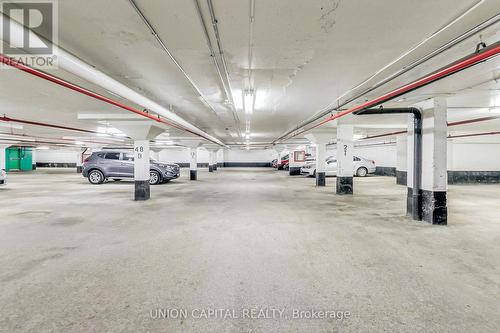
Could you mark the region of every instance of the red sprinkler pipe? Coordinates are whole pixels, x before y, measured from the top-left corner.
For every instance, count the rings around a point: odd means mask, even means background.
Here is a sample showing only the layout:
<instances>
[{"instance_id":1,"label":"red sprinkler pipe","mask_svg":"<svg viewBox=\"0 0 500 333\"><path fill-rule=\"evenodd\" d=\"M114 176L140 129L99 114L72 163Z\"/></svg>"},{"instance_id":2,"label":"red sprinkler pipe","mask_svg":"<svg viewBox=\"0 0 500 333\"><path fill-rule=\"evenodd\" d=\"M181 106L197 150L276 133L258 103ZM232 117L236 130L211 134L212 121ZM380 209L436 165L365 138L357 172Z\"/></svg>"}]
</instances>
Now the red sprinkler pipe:
<instances>
[{"instance_id":1,"label":"red sprinkler pipe","mask_svg":"<svg viewBox=\"0 0 500 333\"><path fill-rule=\"evenodd\" d=\"M160 117L159 115L155 116L127 105L104 96L72 83L63 79L36 69L25 65L3 54L0 54L0 62L20 70L57 84L62 86L107 103L142 116L178 129L183 130L218 144L212 140L190 130L168 121Z\"/></svg>"},{"instance_id":2,"label":"red sprinkler pipe","mask_svg":"<svg viewBox=\"0 0 500 333\"><path fill-rule=\"evenodd\" d=\"M95 131L64 126L46 123L32 121L13 118L12 118L5 116L0 116L0 121L9 122L13 122L26 124L38 126L49 127L59 129L74 131L87 133L98 134L100 133Z\"/></svg>"},{"instance_id":3,"label":"red sprinkler pipe","mask_svg":"<svg viewBox=\"0 0 500 333\"><path fill-rule=\"evenodd\" d=\"M411 91L422 87L465 69L487 60L496 56L500 53L500 42L498 42L478 52L457 61L443 68L414 81L372 100L366 102L333 115L314 125L295 134L288 138L288 139L323 125L326 123L357 111L369 108L371 108L407 93Z\"/></svg>"},{"instance_id":4,"label":"red sprinkler pipe","mask_svg":"<svg viewBox=\"0 0 500 333\"><path fill-rule=\"evenodd\" d=\"M500 115L496 115L498 116L492 116L476 118L461 121L451 122L446 125L450 127L469 124L479 122L487 121L491 120L500 119ZM398 135L407 133L407 130L402 130L404 131L393 132L376 135L364 137L359 140L365 140L377 138L381 137ZM491 132L494 133L496 132Z\"/></svg>"}]
</instances>

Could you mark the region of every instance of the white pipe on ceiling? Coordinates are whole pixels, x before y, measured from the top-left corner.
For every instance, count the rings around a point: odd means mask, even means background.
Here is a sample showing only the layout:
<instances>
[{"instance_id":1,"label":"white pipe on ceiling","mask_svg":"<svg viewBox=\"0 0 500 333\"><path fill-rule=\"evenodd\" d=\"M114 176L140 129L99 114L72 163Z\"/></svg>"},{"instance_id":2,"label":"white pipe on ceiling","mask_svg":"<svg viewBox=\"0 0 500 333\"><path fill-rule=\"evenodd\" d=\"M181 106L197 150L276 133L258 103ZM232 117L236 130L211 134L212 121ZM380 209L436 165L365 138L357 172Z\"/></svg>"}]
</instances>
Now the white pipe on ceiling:
<instances>
[{"instance_id":1,"label":"white pipe on ceiling","mask_svg":"<svg viewBox=\"0 0 500 333\"><path fill-rule=\"evenodd\" d=\"M30 30L28 30L30 40L36 40L46 44L52 44L57 58L57 63L58 67L101 87L108 91L158 114L177 124L219 144L224 146L225 144L215 137L211 136L166 108L135 91L74 56L63 49L39 36ZM15 47L24 48L24 26L15 21L2 13L3 20L10 20L10 44Z\"/></svg>"}]
</instances>

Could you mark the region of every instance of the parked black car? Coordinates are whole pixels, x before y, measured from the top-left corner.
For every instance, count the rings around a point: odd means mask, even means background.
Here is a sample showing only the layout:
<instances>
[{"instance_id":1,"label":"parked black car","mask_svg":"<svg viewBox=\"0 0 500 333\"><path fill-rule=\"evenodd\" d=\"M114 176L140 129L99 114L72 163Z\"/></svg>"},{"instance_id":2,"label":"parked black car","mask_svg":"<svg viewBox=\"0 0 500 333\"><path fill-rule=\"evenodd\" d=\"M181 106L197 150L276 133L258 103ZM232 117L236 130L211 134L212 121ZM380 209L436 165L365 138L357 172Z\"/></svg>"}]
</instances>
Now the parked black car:
<instances>
[{"instance_id":1,"label":"parked black car","mask_svg":"<svg viewBox=\"0 0 500 333\"><path fill-rule=\"evenodd\" d=\"M116 151L101 151L95 152L84 161L82 168L82 175L87 178L91 184L100 184L109 178L118 181L124 178L134 178L134 157L133 153ZM174 179L179 177L180 173L180 167L176 164L168 164L159 162L152 159L150 161L150 177L149 184L154 185Z\"/></svg>"}]
</instances>

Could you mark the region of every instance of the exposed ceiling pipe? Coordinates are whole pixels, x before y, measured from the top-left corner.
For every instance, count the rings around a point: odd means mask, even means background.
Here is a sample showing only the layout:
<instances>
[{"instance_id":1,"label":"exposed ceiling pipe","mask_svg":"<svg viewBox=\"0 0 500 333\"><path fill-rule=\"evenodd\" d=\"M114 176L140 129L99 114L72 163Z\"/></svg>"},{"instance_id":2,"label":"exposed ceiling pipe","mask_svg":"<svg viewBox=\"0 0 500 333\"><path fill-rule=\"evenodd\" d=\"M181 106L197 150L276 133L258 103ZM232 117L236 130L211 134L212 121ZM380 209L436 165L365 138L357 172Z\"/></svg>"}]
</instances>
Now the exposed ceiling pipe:
<instances>
[{"instance_id":1,"label":"exposed ceiling pipe","mask_svg":"<svg viewBox=\"0 0 500 333\"><path fill-rule=\"evenodd\" d=\"M55 144L66 144L71 146L75 146L74 140L71 140L59 138L55 138L40 136L34 136L22 134L15 134L0 132L0 141L4 140L11 141L17 141L37 143L49 143L48 141L39 141L42 140L54 140L49 142ZM98 141L90 139L77 140L89 144L107 144L105 145L112 144L111 142Z\"/></svg>"},{"instance_id":2,"label":"exposed ceiling pipe","mask_svg":"<svg viewBox=\"0 0 500 333\"><path fill-rule=\"evenodd\" d=\"M55 76L22 64L0 53L0 62L49 81L86 95L134 113L160 123L162 123L175 128L186 131L192 134L199 136L217 144L226 146L208 135L204 136L199 133L192 131L162 118L158 115L153 115L147 112L143 111L137 109L112 99L99 94Z\"/></svg>"},{"instance_id":3,"label":"exposed ceiling pipe","mask_svg":"<svg viewBox=\"0 0 500 333\"><path fill-rule=\"evenodd\" d=\"M494 131L496 132L491 132L473 133L469 134L453 135L449 135L448 138L458 138L469 137L482 136L495 135L499 135L500 133L499 131Z\"/></svg>"},{"instance_id":4,"label":"exposed ceiling pipe","mask_svg":"<svg viewBox=\"0 0 500 333\"><path fill-rule=\"evenodd\" d=\"M8 117L4 115L0 117L0 121L7 122L12 122L25 124L38 126L47 127L65 130L81 132L86 133L99 134L99 132L95 131L82 129L71 127L40 122L31 121L27 120L12 118Z\"/></svg>"},{"instance_id":5,"label":"exposed ceiling pipe","mask_svg":"<svg viewBox=\"0 0 500 333\"><path fill-rule=\"evenodd\" d=\"M219 118L217 113L211 104L210 104L201 91L201 90L194 81L187 73L179 62L169 50L164 42L150 22L134 0L128 0L136 12L158 42L163 50L164 50L172 61L189 82L193 88L197 93L202 100L205 105L209 107L214 114Z\"/></svg>"},{"instance_id":6,"label":"exposed ceiling pipe","mask_svg":"<svg viewBox=\"0 0 500 333\"><path fill-rule=\"evenodd\" d=\"M301 123L294 128L289 130L273 141L273 143L282 140L294 132L326 116L327 115L340 110L352 102L375 90L376 89L408 72L418 66L430 60L460 43L497 23L500 21L500 14L497 14L492 17L467 31L461 35L444 44L435 50L427 54L423 57L402 68L379 82L373 86L350 98L345 101L337 104L336 106L328 107L310 118ZM348 92L341 95L344 96L354 89L352 89ZM335 101L340 102L340 97Z\"/></svg>"},{"instance_id":7,"label":"exposed ceiling pipe","mask_svg":"<svg viewBox=\"0 0 500 333\"><path fill-rule=\"evenodd\" d=\"M448 65L436 71L426 75L414 81L380 96L376 98L335 114L310 127L301 130L294 133L286 139L291 138L308 131L323 125L326 123L360 110L374 107L390 100L419 88L423 87L453 74L497 56L500 52L500 42L496 42L490 46L485 48L478 52L474 53Z\"/></svg>"},{"instance_id":8,"label":"exposed ceiling pipe","mask_svg":"<svg viewBox=\"0 0 500 333\"><path fill-rule=\"evenodd\" d=\"M422 220L421 212L422 210L421 194L422 162L422 113L418 108L412 107L406 107L402 108L397 108L363 109L352 113L355 115L366 115L389 114L413 114L413 180L412 191L411 212L413 220Z\"/></svg>"},{"instance_id":9,"label":"exposed ceiling pipe","mask_svg":"<svg viewBox=\"0 0 500 333\"><path fill-rule=\"evenodd\" d=\"M224 74L227 82L232 103L234 108L234 99L232 95L232 89L230 77L227 63L218 27L218 21L215 15L215 11L211 0L207 0L207 3L210 15L212 25L216 41L218 53L221 61ZM241 130L238 128L239 135L241 136ZM239 123L239 117L238 120Z\"/></svg>"},{"instance_id":10,"label":"exposed ceiling pipe","mask_svg":"<svg viewBox=\"0 0 500 333\"><path fill-rule=\"evenodd\" d=\"M230 109L231 109L239 137L241 137L240 122L235 106L234 100L232 94L229 81L229 76L226 70L225 73L226 79L224 79L222 75L222 69L221 69L218 61L210 38L205 20L202 13L200 4L198 0L194 0L195 5L203 30L204 34L210 53L210 55L214 63L217 73L219 79L221 83L225 93L226 99L231 105ZM226 85L226 80L228 82Z\"/></svg>"},{"instance_id":11,"label":"exposed ceiling pipe","mask_svg":"<svg viewBox=\"0 0 500 333\"><path fill-rule=\"evenodd\" d=\"M198 128L159 104L140 94L79 59L76 57L34 33L33 31L28 30L30 40L43 40L43 44L51 44L57 52L57 59L59 68L63 69L94 84L103 88L110 92L135 103L168 119L169 120L156 120L172 127L174 122L177 128L183 129L220 145L225 145L221 141ZM9 17L2 13L4 22L10 22L11 44L16 47L23 48L24 35L25 27ZM156 118L148 113L136 110L123 104L112 100L103 96L96 97L97 94L88 90L65 81L69 88L99 99L152 119ZM65 80L63 80L16 62L1 54L2 62L9 65L59 84L67 86L61 82ZM72 88L77 86L77 90Z\"/></svg>"},{"instance_id":12,"label":"exposed ceiling pipe","mask_svg":"<svg viewBox=\"0 0 500 333\"><path fill-rule=\"evenodd\" d=\"M461 121L451 122L448 123L447 126L450 127L469 124L474 123L493 120L498 119L500 119L500 115L496 116L492 116L476 118ZM363 138L359 139L362 140L366 140L383 137L389 136L393 136L407 133L406 129L401 131L393 132L376 135L371 136L367 136Z\"/></svg>"}]
</instances>

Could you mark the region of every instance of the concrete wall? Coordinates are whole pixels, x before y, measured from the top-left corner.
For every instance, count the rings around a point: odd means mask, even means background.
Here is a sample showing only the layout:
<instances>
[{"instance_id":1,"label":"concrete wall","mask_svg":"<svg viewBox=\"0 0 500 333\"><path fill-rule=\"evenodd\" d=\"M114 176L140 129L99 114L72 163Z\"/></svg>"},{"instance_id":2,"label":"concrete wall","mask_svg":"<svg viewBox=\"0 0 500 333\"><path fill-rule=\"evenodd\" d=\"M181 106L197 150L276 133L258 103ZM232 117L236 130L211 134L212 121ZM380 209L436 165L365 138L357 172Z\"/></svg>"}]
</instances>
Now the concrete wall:
<instances>
[{"instance_id":1,"label":"concrete wall","mask_svg":"<svg viewBox=\"0 0 500 333\"><path fill-rule=\"evenodd\" d=\"M369 145L359 146L354 145L354 155L360 157L372 160L374 160L377 166L384 167L389 167L394 168L396 165L396 143L386 144L375 144L369 143ZM336 156L336 149L334 145L333 147L328 146L326 154L328 156Z\"/></svg>"},{"instance_id":2,"label":"concrete wall","mask_svg":"<svg viewBox=\"0 0 500 333\"><path fill-rule=\"evenodd\" d=\"M448 170L453 171L500 171L500 142L491 142L485 141L481 142L476 140L458 139L448 140Z\"/></svg>"},{"instance_id":3,"label":"concrete wall","mask_svg":"<svg viewBox=\"0 0 500 333\"><path fill-rule=\"evenodd\" d=\"M50 150L36 149L36 162L39 163L76 163L77 155L77 150Z\"/></svg>"},{"instance_id":4,"label":"concrete wall","mask_svg":"<svg viewBox=\"0 0 500 333\"><path fill-rule=\"evenodd\" d=\"M267 166L277 154L271 149L248 150L236 149L224 150L222 149L217 152L217 163L237 163L232 166ZM77 150L56 150L50 149L48 150L37 150L36 161L44 166L49 163L52 166L65 166L65 164L72 164L76 163ZM189 149L185 148L174 148L162 150L158 154L158 160L161 162L180 163L181 165L188 164L190 159ZM198 163L204 166L209 163L209 153L206 149L198 148Z\"/></svg>"}]
</instances>

